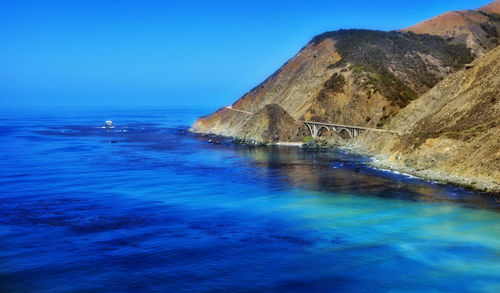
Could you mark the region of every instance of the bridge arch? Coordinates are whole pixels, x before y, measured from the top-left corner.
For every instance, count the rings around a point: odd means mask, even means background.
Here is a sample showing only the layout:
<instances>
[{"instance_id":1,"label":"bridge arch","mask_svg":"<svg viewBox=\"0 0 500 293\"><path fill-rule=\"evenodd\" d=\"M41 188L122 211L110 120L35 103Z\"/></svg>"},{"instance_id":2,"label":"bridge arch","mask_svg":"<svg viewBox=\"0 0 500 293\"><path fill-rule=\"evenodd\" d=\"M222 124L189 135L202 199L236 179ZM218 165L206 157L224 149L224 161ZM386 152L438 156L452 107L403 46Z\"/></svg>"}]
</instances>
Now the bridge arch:
<instances>
[{"instance_id":1,"label":"bridge arch","mask_svg":"<svg viewBox=\"0 0 500 293\"><path fill-rule=\"evenodd\" d=\"M305 123L305 124L308 128L310 131L312 137L315 138L317 134L317 129L315 125L309 123Z\"/></svg>"},{"instance_id":2,"label":"bridge arch","mask_svg":"<svg viewBox=\"0 0 500 293\"><path fill-rule=\"evenodd\" d=\"M320 125L317 131L317 136L320 137L324 135L326 133L330 131L331 131L330 127L323 125L321 127Z\"/></svg>"},{"instance_id":3,"label":"bridge arch","mask_svg":"<svg viewBox=\"0 0 500 293\"><path fill-rule=\"evenodd\" d=\"M351 139L354 138L353 134L350 129L344 128L340 128L338 132L338 135L342 137L347 137Z\"/></svg>"},{"instance_id":4,"label":"bridge arch","mask_svg":"<svg viewBox=\"0 0 500 293\"><path fill-rule=\"evenodd\" d=\"M344 138L354 139L355 138L363 133L368 130L373 131L393 133L400 135L402 133L394 131L379 129L369 128L357 126L342 125L338 124L331 124L318 122L308 121L299 121L306 125L310 132L312 137L316 138L321 135L320 131L324 132L325 130L334 132L338 135Z\"/></svg>"}]
</instances>

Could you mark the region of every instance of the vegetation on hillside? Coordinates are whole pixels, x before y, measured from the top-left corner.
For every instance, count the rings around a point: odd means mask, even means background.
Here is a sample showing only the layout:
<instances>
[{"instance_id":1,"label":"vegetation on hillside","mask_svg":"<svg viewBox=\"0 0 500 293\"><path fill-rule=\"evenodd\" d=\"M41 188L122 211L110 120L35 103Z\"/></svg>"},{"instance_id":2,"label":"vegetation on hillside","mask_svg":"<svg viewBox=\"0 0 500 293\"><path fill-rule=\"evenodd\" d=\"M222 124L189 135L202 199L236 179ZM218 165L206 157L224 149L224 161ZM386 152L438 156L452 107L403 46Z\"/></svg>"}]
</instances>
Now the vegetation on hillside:
<instances>
[{"instance_id":1,"label":"vegetation on hillside","mask_svg":"<svg viewBox=\"0 0 500 293\"><path fill-rule=\"evenodd\" d=\"M456 71L474 59L470 50L464 45L452 44L442 37L427 35L418 35L411 32L406 33L395 31L390 32L367 30L341 30L322 34L313 39L312 43L317 44L330 37L336 41L335 46L342 59L338 63L330 65L330 67L341 67L351 64L351 69L358 74L367 73L371 85L388 99L400 108L404 107L421 94L418 87L430 88L443 78L436 72L440 70L436 67L448 68L452 71ZM440 64L432 64L425 56L431 56ZM493 35L493 28L488 28ZM400 76L408 77L403 80Z\"/></svg>"}]
</instances>

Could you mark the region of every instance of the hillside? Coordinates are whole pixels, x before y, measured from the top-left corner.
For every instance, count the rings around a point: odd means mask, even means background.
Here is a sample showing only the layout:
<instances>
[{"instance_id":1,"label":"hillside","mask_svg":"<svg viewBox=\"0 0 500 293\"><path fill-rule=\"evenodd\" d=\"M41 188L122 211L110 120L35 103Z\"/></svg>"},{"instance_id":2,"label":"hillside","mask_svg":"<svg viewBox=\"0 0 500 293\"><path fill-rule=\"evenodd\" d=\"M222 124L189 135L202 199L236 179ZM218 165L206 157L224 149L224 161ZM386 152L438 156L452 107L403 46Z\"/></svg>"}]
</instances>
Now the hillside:
<instances>
[{"instance_id":1,"label":"hillside","mask_svg":"<svg viewBox=\"0 0 500 293\"><path fill-rule=\"evenodd\" d=\"M269 104L277 104L296 120L311 120L359 125L372 127L381 126L392 116L449 74L458 70L474 59L471 53L463 44L451 44L441 37L400 32L388 32L364 30L340 30L319 35L310 42L293 58L284 65L279 70L232 105L234 109L256 113ZM191 130L195 132L210 133L233 137L242 137L249 127L256 126L255 122L248 124L252 117L246 114L224 108L212 114L198 119ZM260 140L261 136L257 135L249 139Z\"/></svg>"},{"instance_id":2,"label":"hillside","mask_svg":"<svg viewBox=\"0 0 500 293\"><path fill-rule=\"evenodd\" d=\"M500 16L500 0L495 1L475 10L451 11L422 22L408 28L401 30L406 32L411 31L418 34L427 34L439 36L446 38L449 42L465 44L471 49L475 56L481 56L485 53L499 44Z\"/></svg>"},{"instance_id":3,"label":"hillside","mask_svg":"<svg viewBox=\"0 0 500 293\"><path fill-rule=\"evenodd\" d=\"M362 135L356 143L359 147L374 154L385 155L384 159L378 163L393 169L403 170L424 177L443 180L487 190L500 192L500 47L497 47L475 62L474 67L462 70L448 77L419 99L404 109L389 122L386 127L408 132L402 137L369 133Z\"/></svg>"},{"instance_id":4,"label":"hillside","mask_svg":"<svg viewBox=\"0 0 500 293\"><path fill-rule=\"evenodd\" d=\"M500 15L500 0L496 0L476 10L481 11L489 14L496 15Z\"/></svg>"},{"instance_id":5,"label":"hillside","mask_svg":"<svg viewBox=\"0 0 500 293\"><path fill-rule=\"evenodd\" d=\"M382 127L403 108L426 92L444 78L485 53L498 44L498 30L500 26L499 0L476 10L450 12L403 30L388 32L364 30L342 30L325 33L314 38L295 56L268 78L234 103L231 108L256 113L269 104L276 104L296 121L307 120L371 127ZM223 107L215 113L199 118L191 128L193 132L214 134L260 142L275 142L258 133L265 127L249 115ZM299 131L299 136L287 135L288 139L293 136L299 139L307 132ZM301 127L293 123L290 127ZM289 133L296 130L288 129Z\"/></svg>"},{"instance_id":6,"label":"hillside","mask_svg":"<svg viewBox=\"0 0 500 293\"><path fill-rule=\"evenodd\" d=\"M402 170L424 177L471 186L480 189L500 192L500 117L499 108L500 92L499 49L500 0L475 10L449 12L401 31L342 30L325 33L315 37L297 54L266 80L232 104L232 109L246 111L240 112L224 107L212 114L199 118L190 129L194 132L216 134L235 138L241 142L260 143L274 143L280 141L300 140L309 134L298 121L302 120L383 128L404 132L404 136L366 132L355 140L343 142L359 151L381 156L379 164L389 168Z\"/></svg>"},{"instance_id":7,"label":"hillside","mask_svg":"<svg viewBox=\"0 0 500 293\"><path fill-rule=\"evenodd\" d=\"M258 144L261 142L270 142L275 143L281 141L296 141L303 137L304 126L297 122L285 111L278 104L268 104L261 109L246 122L246 127L244 127L238 137L241 142L252 144Z\"/></svg>"}]
</instances>

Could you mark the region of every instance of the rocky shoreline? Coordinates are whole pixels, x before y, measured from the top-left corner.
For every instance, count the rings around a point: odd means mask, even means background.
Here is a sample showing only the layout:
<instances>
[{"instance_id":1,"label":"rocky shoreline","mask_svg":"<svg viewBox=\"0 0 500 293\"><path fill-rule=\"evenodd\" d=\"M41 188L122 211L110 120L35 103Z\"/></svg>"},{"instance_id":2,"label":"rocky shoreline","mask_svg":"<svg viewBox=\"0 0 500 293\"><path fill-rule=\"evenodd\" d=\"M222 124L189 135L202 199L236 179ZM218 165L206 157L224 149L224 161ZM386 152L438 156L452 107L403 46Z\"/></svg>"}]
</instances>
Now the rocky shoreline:
<instances>
[{"instance_id":1,"label":"rocky shoreline","mask_svg":"<svg viewBox=\"0 0 500 293\"><path fill-rule=\"evenodd\" d=\"M358 146L350 145L338 146L340 148L354 154L366 156L372 159L368 164L378 169L384 169L403 173L414 176L420 179L429 181L458 186L467 189L478 192L486 193L492 196L500 198L500 185L490 181L476 178L470 178L462 176L451 175L439 170L427 169L419 170L413 167L407 166L402 163L396 163L391 161L388 155L383 155L364 150Z\"/></svg>"},{"instance_id":2,"label":"rocky shoreline","mask_svg":"<svg viewBox=\"0 0 500 293\"><path fill-rule=\"evenodd\" d=\"M500 0L496 0L488 5L472 10L446 13L406 29L389 32L362 30L341 30L324 33L315 37L301 50L273 74L231 105L199 118L190 129L195 132L212 133L232 138L233 142L254 146L275 145L279 142L304 141L302 148L341 148L357 154L373 157L372 166L410 174L428 180L451 184L496 195L500 193ZM384 132L366 131L354 139L347 139L345 131L335 131L317 125L314 131L304 125L304 121L348 125L370 129L384 129L398 134Z\"/></svg>"},{"instance_id":3,"label":"rocky shoreline","mask_svg":"<svg viewBox=\"0 0 500 293\"><path fill-rule=\"evenodd\" d=\"M371 166L378 169L383 169L403 173L417 177L422 180L426 180L443 184L449 184L461 187L467 189L479 192L483 192L500 198L500 185L490 181L476 178L471 178L464 176L456 176L439 170L435 170L431 168L427 169L419 169L405 165L401 160L401 163L392 161L390 156L367 150L362 143L345 140L337 137L333 139L312 140L304 144L301 148L324 149L334 148L341 149L353 154L365 156L371 159L368 163Z\"/></svg>"},{"instance_id":4,"label":"rocky shoreline","mask_svg":"<svg viewBox=\"0 0 500 293\"><path fill-rule=\"evenodd\" d=\"M374 168L407 174L418 178L424 180L435 182L442 184L448 184L460 187L477 192L481 192L500 198L500 185L490 181L474 178L462 177L449 174L439 170L428 169L420 170L413 167L407 166L402 163L397 163L390 160L389 156L373 152L368 150L358 143L353 143L347 140L341 138L319 139L315 140L313 139L303 143L302 142L288 143L284 142L280 143L265 143L254 141L249 141L235 137L230 137L192 132L192 133L210 138L207 142L215 144L220 144L224 142L230 142L236 144L254 147L282 146L299 147L303 149L331 149L335 148L343 150L353 154L365 156L370 159L367 164Z\"/></svg>"}]
</instances>

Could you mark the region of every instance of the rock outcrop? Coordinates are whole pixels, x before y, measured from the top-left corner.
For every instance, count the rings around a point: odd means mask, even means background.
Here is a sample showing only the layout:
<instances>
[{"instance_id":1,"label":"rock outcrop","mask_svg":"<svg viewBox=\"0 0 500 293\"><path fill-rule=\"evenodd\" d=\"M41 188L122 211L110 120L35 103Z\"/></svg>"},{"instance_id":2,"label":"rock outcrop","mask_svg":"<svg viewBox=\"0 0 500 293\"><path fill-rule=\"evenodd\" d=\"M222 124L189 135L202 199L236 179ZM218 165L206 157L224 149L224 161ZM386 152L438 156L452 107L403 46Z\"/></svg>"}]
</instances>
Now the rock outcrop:
<instances>
[{"instance_id":1,"label":"rock outcrop","mask_svg":"<svg viewBox=\"0 0 500 293\"><path fill-rule=\"evenodd\" d=\"M231 105L235 109L256 113L269 104L277 104L287 112L295 120L308 120L371 127L381 127L408 104L426 92L445 77L458 70L478 56L482 56L499 43L500 18L500 0L496 0L490 4L475 10L449 12L400 31L387 32L363 30L343 30L325 33L314 38L294 57L262 83ZM244 127L251 119L250 115L224 108L212 114L198 119L191 129L192 131L241 138L249 135ZM258 141L265 137L253 133L253 139Z\"/></svg>"},{"instance_id":2,"label":"rock outcrop","mask_svg":"<svg viewBox=\"0 0 500 293\"><path fill-rule=\"evenodd\" d=\"M403 132L403 136L366 132L352 143L356 150L383 156L382 165L432 179L440 179L485 190L500 192L500 114L499 110L500 90L500 55L499 40L500 18L500 0L475 10L449 12L401 31L343 30L325 33L315 37L296 55L271 76L234 103L231 108L223 108L196 121L190 131L226 136L256 143L273 143L279 141L299 141L309 133L297 122L302 120L383 128Z\"/></svg>"},{"instance_id":3,"label":"rock outcrop","mask_svg":"<svg viewBox=\"0 0 500 293\"><path fill-rule=\"evenodd\" d=\"M295 120L308 120L373 127L381 126L391 117L450 73L456 71L474 59L469 50L462 44L450 44L441 37L411 33L361 30L342 30L317 36L293 58L269 78L231 105L233 109L256 113L269 104L277 104L287 112ZM234 137L242 137L246 134L244 126L252 119L251 115L226 108L222 108L213 114L198 119L192 127L191 131ZM255 135L254 140L261 139Z\"/></svg>"},{"instance_id":4,"label":"rock outcrop","mask_svg":"<svg viewBox=\"0 0 500 293\"><path fill-rule=\"evenodd\" d=\"M243 142L254 144L254 143L265 142L275 143L281 141L296 141L301 137L306 130L304 125L296 121L282 108L276 104L268 104L261 109L247 120L242 128L241 132L238 137Z\"/></svg>"},{"instance_id":5,"label":"rock outcrop","mask_svg":"<svg viewBox=\"0 0 500 293\"><path fill-rule=\"evenodd\" d=\"M304 114L314 97L318 95L325 81L329 79L333 72L326 67L337 62L342 58L335 51L332 39L319 43L310 43L272 75L233 104L232 108L255 113L269 104L276 104L280 106L296 120ZM243 135L244 126L252 117L241 112L233 111L226 108L222 108L212 114L198 119L190 130L196 132L209 133L232 137L239 137Z\"/></svg>"}]
</instances>

